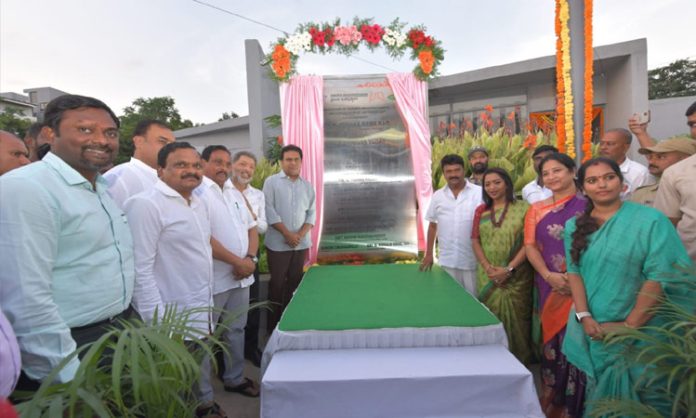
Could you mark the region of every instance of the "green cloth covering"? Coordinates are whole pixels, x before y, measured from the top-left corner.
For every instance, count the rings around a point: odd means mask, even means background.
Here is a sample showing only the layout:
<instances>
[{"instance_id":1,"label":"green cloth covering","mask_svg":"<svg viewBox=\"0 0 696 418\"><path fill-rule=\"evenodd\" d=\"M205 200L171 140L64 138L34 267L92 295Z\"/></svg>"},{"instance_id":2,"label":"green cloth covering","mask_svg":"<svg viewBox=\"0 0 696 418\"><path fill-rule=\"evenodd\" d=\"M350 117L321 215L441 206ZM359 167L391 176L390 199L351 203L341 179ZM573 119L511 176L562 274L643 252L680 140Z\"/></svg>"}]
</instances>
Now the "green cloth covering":
<instances>
[{"instance_id":1,"label":"green cloth covering","mask_svg":"<svg viewBox=\"0 0 696 418\"><path fill-rule=\"evenodd\" d=\"M434 265L430 272L420 272L417 264L385 264L381 265L342 266L317 266L309 269L284 313L279 326L280 331L322 330L327 331L413 327L422 328L447 326L456 327L475 327L499 324L498 319L439 267Z\"/></svg>"},{"instance_id":2,"label":"green cloth covering","mask_svg":"<svg viewBox=\"0 0 696 418\"><path fill-rule=\"evenodd\" d=\"M589 245L582 254L578 265L571 262L572 234L576 230L575 217L568 221L565 228L565 245L568 263L568 272L580 274L585 287L589 309L597 322L623 322L634 307L638 293L646 280L659 282L666 297L693 313L696 295L689 293L688 280L694 280L674 266L691 267L691 261L674 228L666 217L654 209L630 202L624 202L619 210L594 233L589 236ZM644 394L657 392L660 385L666 386L666 382L652 382L649 388L635 388L638 377L650 372L638 364L626 364L623 347L592 340L585 334L582 325L572 318L576 312L571 309L562 350L569 361L587 375L587 402L610 398L632 399L651 404L659 409L661 405L655 404ZM665 317L657 315L648 322L648 326L659 326L665 323Z\"/></svg>"},{"instance_id":3,"label":"green cloth covering","mask_svg":"<svg viewBox=\"0 0 696 418\"><path fill-rule=\"evenodd\" d=\"M477 271L477 283L479 298L503 323L508 338L510 351L524 364L531 363L534 358L533 347L530 339L531 335L532 307L533 271L529 263L525 262L518 266L515 273L506 283L504 287L496 287L489 278L483 266L479 263ZM518 201L509 206L505 217L500 227L495 227L490 219L490 210L485 211L480 218L478 226L480 243L487 259L493 266L502 267L508 266L523 244L523 233L525 215L529 206L525 201ZM496 212L496 219L500 219L505 208L498 208Z\"/></svg>"}]
</instances>

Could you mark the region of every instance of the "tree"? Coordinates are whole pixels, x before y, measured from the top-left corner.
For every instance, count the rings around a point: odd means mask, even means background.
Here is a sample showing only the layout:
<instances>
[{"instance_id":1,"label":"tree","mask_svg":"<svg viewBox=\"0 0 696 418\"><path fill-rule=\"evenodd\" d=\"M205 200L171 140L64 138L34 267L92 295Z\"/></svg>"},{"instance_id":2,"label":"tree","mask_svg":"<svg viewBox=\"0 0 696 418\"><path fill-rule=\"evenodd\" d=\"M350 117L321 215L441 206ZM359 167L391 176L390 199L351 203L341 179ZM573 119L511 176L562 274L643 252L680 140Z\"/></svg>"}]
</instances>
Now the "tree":
<instances>
[{"instance_id":1,"label":"tree","mask_svg":"<svg viewBox=\"0 0 696 418\"><path fill-rule=\"evenodd\" d=\"M648 72L649 86L649 98L652 99L696 95L696 60L680 59L666 66L653 69Z\"/></svg>"},{"instance_id":2,"label":"tree","mask_svg":"<svg viewBox=\"0 0 696 418\"><path fill-rule=\"evenodd\" d=\"M24 117L20 110L13 108L6 108L0 115L0 129L15 134L20 138L24 138L25 134L32 122L32 121Z\"/></svg>"},{"instance_id":3,"label":"tree","mask_svg":"<svg viewBox=\"0 0 696 418\"><path fill-rule=\"evenodd\" d=\"M222 115L218 120L218 122L219 122L230 119L238 118L239 116L237 113L232 111L232 112L229 113L225 112Z\"/></svg>"},{"instance_id":4,"label":"tree","mask_svg":"<svg viewBox=\"0 0 696 418\"><path fill-rule=\"evenodd\" d=\"M133 153L133 145L132 138L136 125L141 121L147 119L152 119L159 120L168 124L172 130L177 130L194 126L193 122L187 119L183 119L175 105L175 101L172 97L164 96L166 97L139 98L135 99L131 105L124 108L123 113L120 117L121 124L120 135L120 148L119 153L115 162L117 164L128 160Z\"/></svg>"}]
</instances>

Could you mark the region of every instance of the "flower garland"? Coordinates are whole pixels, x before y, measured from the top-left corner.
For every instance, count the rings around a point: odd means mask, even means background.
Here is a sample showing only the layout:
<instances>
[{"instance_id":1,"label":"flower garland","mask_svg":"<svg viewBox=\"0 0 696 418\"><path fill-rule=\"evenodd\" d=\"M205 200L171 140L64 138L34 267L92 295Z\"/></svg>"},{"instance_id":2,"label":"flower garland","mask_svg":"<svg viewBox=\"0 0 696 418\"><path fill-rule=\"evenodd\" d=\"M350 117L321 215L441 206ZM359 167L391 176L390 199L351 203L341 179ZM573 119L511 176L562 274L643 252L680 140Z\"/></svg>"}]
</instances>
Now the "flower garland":
<instances>
[{"instance_id":1,"label":"flower garland","mask_svg":"<svg viewBox=\"0 0 696 418\"><path fill-rule=\"evenodd\" d=\"M441 46L441 42L426 34L424 26L415 26L404 32L405 25L395 19L387 28L374 23L372 19L361 19L355 18L351 24L341 24L340 18L332 23L307 23L299 26L294 34L279 39L273 44L264 64L269 66L272 78L282 82L288 81L296 71L297 57L304 52L322 53L337 52L348 56L357 51L362 43L372 50L381 45L385 47L390 56L395 59L400 57L408 50L413 60L418 60L418 64L413 71L417 78L425 81L436 76L438 68L444 57L444 50Z\"/></svg>"},{"instance_id":2,"label":"flower garland","mask_svg":"<svg viewBox=\"0 0 696 418\"><path fill-rule=\"evenodd\" d=\"M574 124L573 117L574 109L572 89L570 46L570 32L568 24L570 13L568 0L556 0L556 13L555 28L557 39L556 68L557 94L556 116L557 148L572 157L576 158ZM591 158L592 152L591 139L592 135L593 103L593 65L592 30L593 0L584 0L584 48L583 52L585 64L583 71L584 84L583 97L583 124L582 145L583 161Z\"/></svg>"},{"instance_id":3,"label":"flower garland","mask_svg":"<svg viewBox=\"0 0 696 418\"><path fill-rule=\"evenodd\" d=\"M592 156L592 131L593 109L593 27L592 23L593 13L593 0L584 0L584 60L585 64L584 73L584 98L583 141L582 145L583 161L589 160Z\"/></svg>"},{"instance_id":4,"label":"flower garland","mask_svg":"<svg viewBox=\"0 0 696 418\"><path fill-rule=\"evenodd\" d=\"M556 82L557 86L556 107L556 122L557 148L561 153L565 153L565 114L564 105L565 89L563 77L563 68L562 51L563 49L561 37L561 28L562 26L560 16L560 4L562 0L556 0L555 19L556 51Z\"/></svg>"},{"instance_id":5,"label":"flower garland","mask_svg":"<svg viewBox=\"0 0 696 418\"><path fill-rule=\"evenodd\" d=\"M575 150L574 123L573 119L574 109L572 89L572 79L570 73L571 69L570 48L570 32L568 23L570 16L568 0L560 0L560 6L559 11L561 27L560 34L562 49L562 74L564 89L564 94L563 98L564 104L565 153L575 159Z\"/></svg>"}]
</instances>

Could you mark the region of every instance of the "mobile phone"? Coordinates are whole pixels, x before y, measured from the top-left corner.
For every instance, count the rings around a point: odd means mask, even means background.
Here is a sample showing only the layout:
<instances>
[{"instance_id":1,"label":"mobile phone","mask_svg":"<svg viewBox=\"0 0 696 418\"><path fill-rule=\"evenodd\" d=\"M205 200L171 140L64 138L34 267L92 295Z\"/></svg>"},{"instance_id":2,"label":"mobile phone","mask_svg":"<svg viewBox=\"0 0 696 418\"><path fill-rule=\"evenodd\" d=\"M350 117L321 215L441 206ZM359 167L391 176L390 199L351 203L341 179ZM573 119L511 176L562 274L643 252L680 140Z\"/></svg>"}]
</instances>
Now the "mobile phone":
<instances>
[{"instance_id":1,"label":"mobile phone","mask_svg":"<svg viewBox=\"0 0 696 418\"><path fill-rule=\"evenodd\" d=\"M651 118L651 114L649 109L648 111L635 113L633 115L634 120L638 123L641 124L649 123Z\"/></svg>"}]
</instances>

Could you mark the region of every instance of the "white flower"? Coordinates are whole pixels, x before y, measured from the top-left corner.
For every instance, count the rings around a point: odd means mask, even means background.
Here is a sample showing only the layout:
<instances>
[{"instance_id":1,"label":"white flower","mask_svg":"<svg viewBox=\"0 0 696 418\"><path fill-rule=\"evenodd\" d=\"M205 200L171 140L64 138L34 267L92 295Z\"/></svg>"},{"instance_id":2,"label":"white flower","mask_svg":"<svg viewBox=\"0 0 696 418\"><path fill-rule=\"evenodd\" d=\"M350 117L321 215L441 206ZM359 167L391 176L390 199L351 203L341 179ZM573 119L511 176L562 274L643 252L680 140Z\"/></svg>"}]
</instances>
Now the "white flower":
<instances>
[{"instance_id":1,"label":"white flower","mask_svg":"<svg viewBox=\"0 0 696 418\"><path fill-rule=\"evenodd\" d=\"M407 35L401 32L387 28L386 27L383 37L384 42L390 46L399 48L403 46L407 39Z\"/></svg>"},{"instance_id":2,"label":"white flower","mask_svg":"<svg viewBox=\"0 0 696 418\"><path fill-rule=\"evenodd\" d=\"M300 32L288 37L284 46L290 52L295 55L299 55L303 51L309 51L311 48L311 42L312 38L309 32Z\"/></svg>"}]
</instances>

